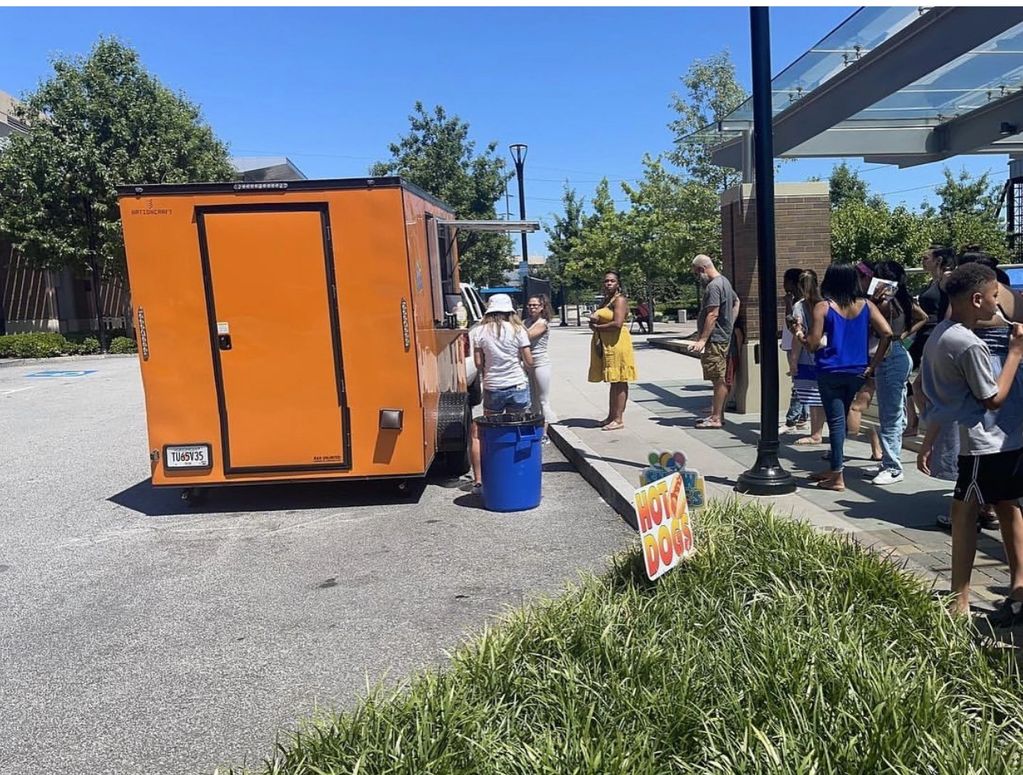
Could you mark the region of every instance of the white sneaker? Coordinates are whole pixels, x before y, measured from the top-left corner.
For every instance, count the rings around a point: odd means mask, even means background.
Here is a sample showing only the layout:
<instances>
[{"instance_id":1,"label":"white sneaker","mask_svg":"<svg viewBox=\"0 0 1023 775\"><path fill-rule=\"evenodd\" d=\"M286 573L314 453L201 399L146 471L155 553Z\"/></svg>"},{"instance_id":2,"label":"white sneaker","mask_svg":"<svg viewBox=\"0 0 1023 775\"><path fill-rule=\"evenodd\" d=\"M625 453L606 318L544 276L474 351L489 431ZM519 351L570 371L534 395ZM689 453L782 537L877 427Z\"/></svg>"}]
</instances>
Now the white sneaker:
<instances>
[{"instance_id":1,"label":"white sneaker","mask_svg":"<svg viewBox=\"0 0 1023 775\"><path fill-rule=\"evenodd\" d=\"M897 471L893 469L884 469L877 474L871 481L872 484L879 485L888 485L900 482L904 480L904 475L902 471Z\"/></svg>"}]
</instances>

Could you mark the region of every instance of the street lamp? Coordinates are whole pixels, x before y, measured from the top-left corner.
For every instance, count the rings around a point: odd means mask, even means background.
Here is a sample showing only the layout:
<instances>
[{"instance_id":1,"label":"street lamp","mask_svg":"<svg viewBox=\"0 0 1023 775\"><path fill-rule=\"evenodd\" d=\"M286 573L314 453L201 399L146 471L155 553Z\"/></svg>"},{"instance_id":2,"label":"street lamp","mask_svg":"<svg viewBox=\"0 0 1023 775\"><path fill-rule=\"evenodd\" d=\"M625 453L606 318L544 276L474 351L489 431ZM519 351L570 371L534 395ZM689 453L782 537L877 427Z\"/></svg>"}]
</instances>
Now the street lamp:
<instances>
[{"instance_id":1,"label":"street lamp","mask_svg":"<svg viewBox=\"0 0 1023 775\"><path fill-rule=\"evenodd\" d=\"M761 359L761 427L755 465L738 477L736 488L739 492L757 495L778 495L795 491L795 479L781 466L778 456L779 373L775 339L777 321L775 224L774 203L772 108L769 18L769 9L765 7L750 7L750 14L754 127L754 160L757 224L757 251L759 262L760 339Z\"/></svg>"},{"instance_id":2,"label":"street lamp","mask_svg":"<svg viewBox=\"0 0 1023 775\"><path fill-rule=\"evenodd\" d=\"M527 144L518 143L510 145L510 149L515 165L518 187L520 219L524 221L526 216L524 193L524 183L523 168L528 148ZM528 252L526 231L521 231L522 256L522 260L526 265L528 273Z\"/></svg>"}]
</instances>

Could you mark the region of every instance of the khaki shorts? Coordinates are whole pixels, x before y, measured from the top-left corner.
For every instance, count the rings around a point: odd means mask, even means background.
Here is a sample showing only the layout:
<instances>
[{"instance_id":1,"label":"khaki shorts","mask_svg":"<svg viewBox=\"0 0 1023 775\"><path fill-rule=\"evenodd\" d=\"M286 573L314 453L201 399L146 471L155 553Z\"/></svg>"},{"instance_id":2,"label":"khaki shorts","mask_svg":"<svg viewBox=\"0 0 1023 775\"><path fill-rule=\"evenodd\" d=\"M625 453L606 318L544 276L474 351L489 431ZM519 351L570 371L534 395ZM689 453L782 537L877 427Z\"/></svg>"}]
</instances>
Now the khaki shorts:
<instances>
[{"instance_id":1,"label":"khaki shorts","mask_svg":"<svg viewBox=\"0 0 1023 775\"><path fill-rule=\"evenodd\" d=\"M729 347L728 342L707 342L701 356L701 361L704 379L708 380L714 383L726 383L727 367L727 358Z\"/></svg>"}]
</instances>

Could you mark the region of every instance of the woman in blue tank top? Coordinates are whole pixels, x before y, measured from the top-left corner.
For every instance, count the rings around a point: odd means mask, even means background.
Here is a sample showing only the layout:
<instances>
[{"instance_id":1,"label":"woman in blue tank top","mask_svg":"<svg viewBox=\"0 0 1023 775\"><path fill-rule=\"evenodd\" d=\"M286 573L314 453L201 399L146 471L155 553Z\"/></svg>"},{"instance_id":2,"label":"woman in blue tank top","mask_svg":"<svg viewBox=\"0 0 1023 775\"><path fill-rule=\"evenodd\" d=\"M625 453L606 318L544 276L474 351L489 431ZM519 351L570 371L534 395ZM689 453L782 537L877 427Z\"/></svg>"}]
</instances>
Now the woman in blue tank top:
<instances>
[{"instance_id":1,"label":"woman in blue tank top","mask_svg":"<svg viewBox=\"0 0 1023 775\"><path fill-rule=\"evenodd\" d=\"M794 336L816 356L817 380L829 430L831 453L829 469L810 475L819 488L840 491L845 489L843 473L847 414L855 396L887 351L892 333L888 322L872 302L862 297L855 267L851 265L833 265L828 268L820 289L824 300L814 306L809 333L797 328ZM874 329L880 344L872 359L868 357L869 328Z\"/></svg>"}]
</instances>

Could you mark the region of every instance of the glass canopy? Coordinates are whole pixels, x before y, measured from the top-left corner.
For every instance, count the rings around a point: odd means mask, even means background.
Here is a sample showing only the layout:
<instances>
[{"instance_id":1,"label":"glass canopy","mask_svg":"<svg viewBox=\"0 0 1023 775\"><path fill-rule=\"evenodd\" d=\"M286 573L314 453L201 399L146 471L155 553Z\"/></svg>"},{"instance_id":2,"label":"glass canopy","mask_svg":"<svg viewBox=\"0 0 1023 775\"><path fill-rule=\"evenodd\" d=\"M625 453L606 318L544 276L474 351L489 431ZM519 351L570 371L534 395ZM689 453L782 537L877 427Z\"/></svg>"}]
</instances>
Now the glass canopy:
<instances>
[{"instance_id":1,"label":"glass canopy","mask_svg":"<svg viewBox=\"0 0 1023 775\"><path fill-rule=\"evenodd\" d=\"M843 139L850 138L850 130L918 127L940 128L943 124L982 109L999 108L1012 95L1023 90L1023 23L1006 8L1006 23L989 27L998 32L960 55L943 62L920 77L850 115L826 124L843 130ZM873 81L883 69L881 54L888 55L894 49L921 46L920 55L928 58L930 54L914 33L930 24L935 32L928 40L947 41L950 48L957 42L952 18L941 18L949 9L906 7L866 7L858 10L772 80L773 116L811 104L807 97L830 85L829 81L876 50ZM748 100L722 119L696 132L689 139L719 148L736 145L743 131L752 127L752 100ZM895 133L874 132L872 155L907 158L905 132L890 149L886 144ZM1005 132L984 145L992 153L997 142L1004 153L1023 149L1023 138L1003 139L1016 131ZM863 136L845 154L836 146L834 156L865 156ZM801 157L800 148L776 148L778 155ZM926 146L918 148L921 156L934 154L935 142L929 137ZM813 144L818 157L825 146L835 146L834 141ZM1023 130L1023 123L1014 118L1004 126Z\"/></svg>"}]
</instances>

